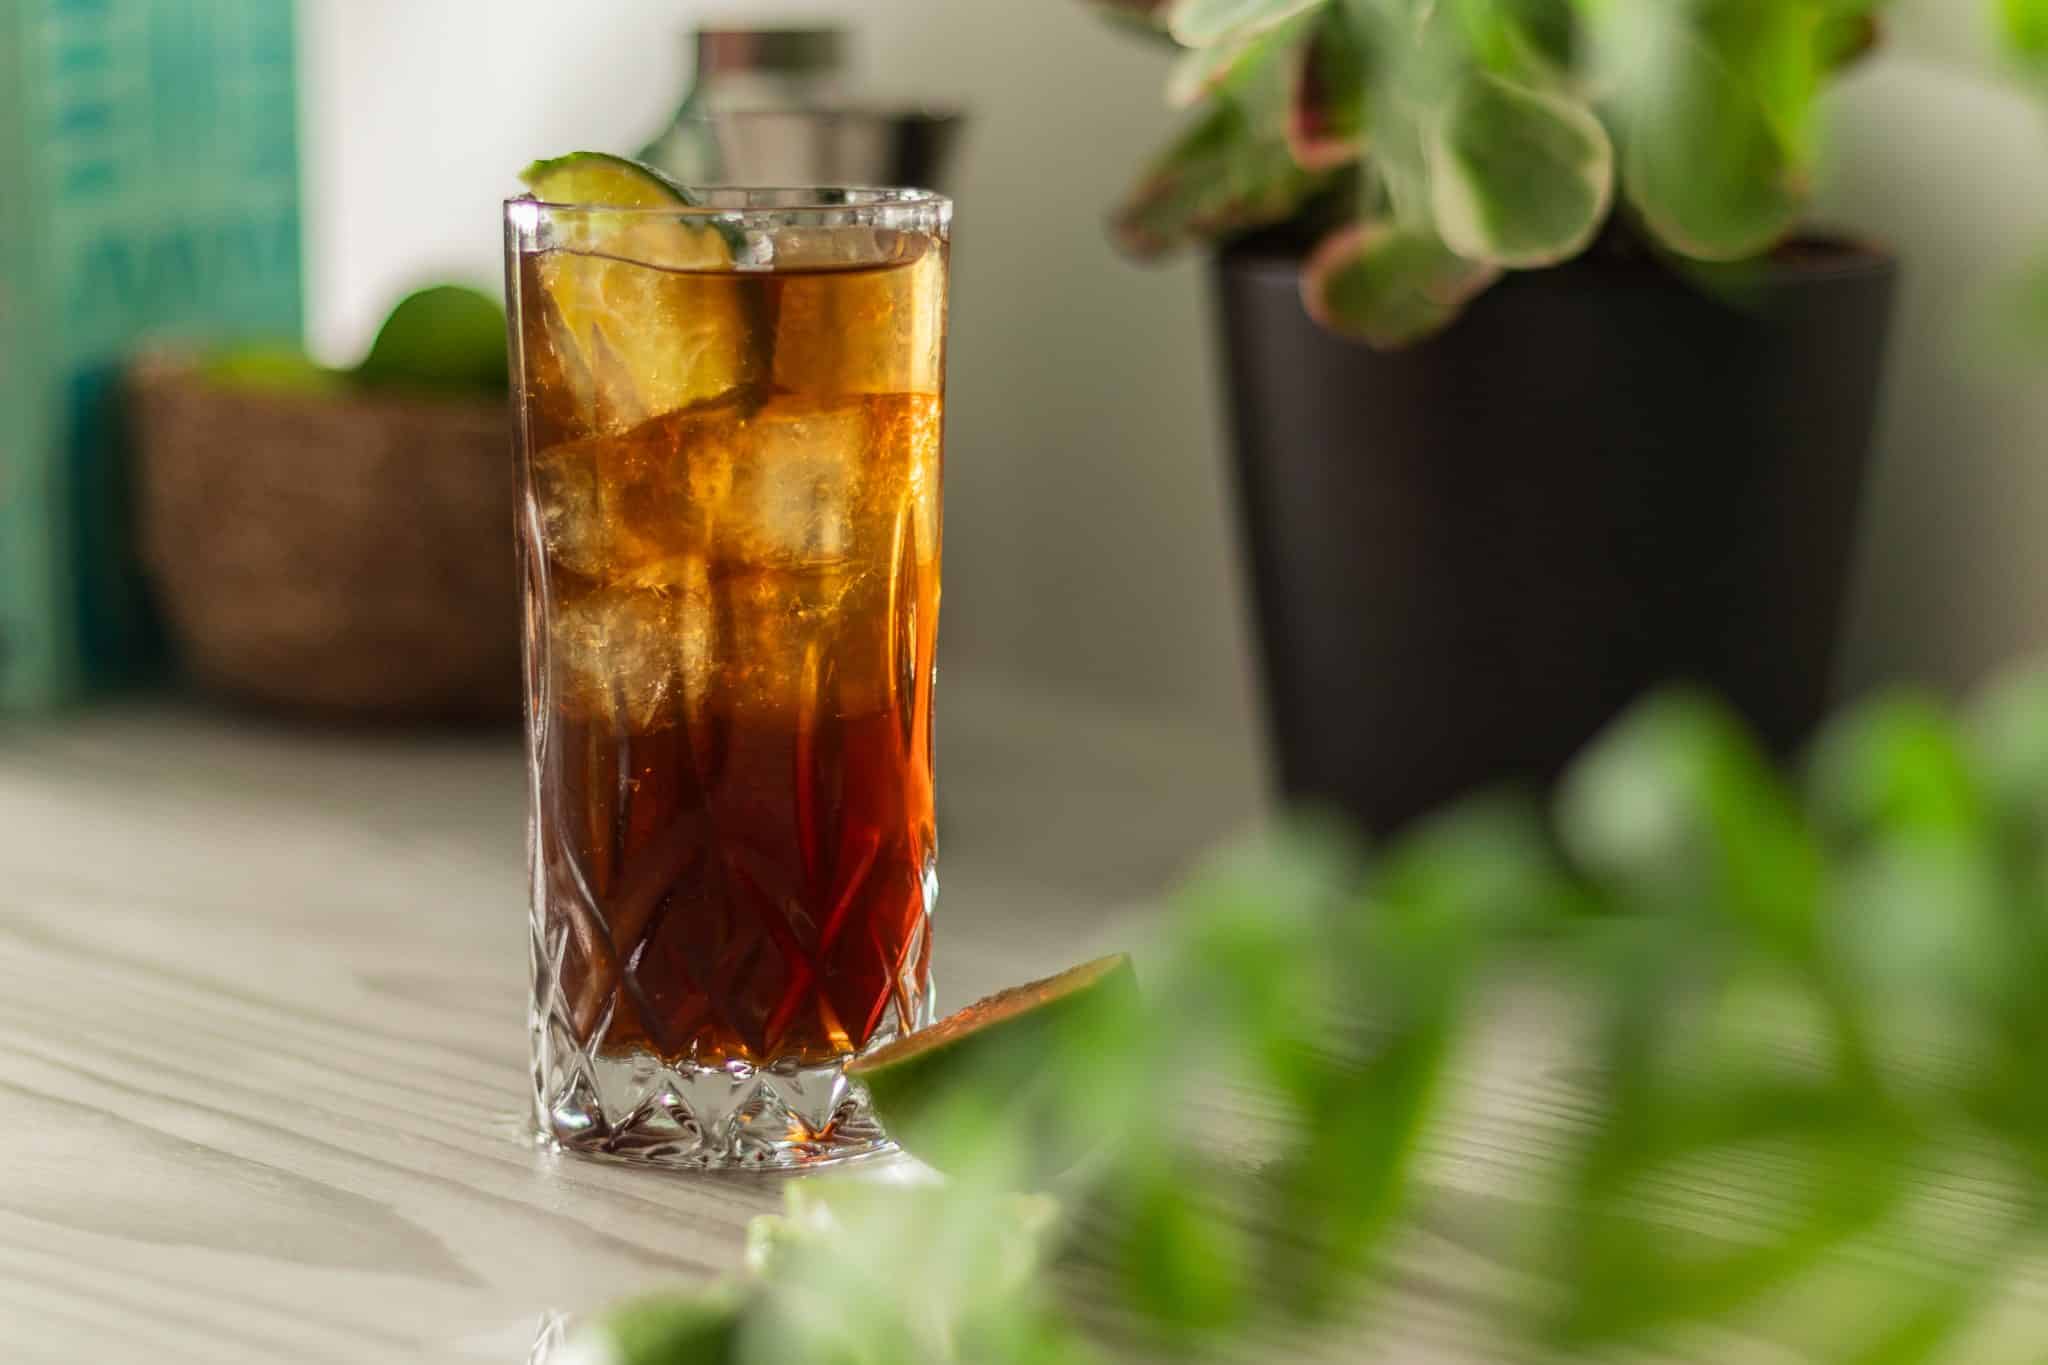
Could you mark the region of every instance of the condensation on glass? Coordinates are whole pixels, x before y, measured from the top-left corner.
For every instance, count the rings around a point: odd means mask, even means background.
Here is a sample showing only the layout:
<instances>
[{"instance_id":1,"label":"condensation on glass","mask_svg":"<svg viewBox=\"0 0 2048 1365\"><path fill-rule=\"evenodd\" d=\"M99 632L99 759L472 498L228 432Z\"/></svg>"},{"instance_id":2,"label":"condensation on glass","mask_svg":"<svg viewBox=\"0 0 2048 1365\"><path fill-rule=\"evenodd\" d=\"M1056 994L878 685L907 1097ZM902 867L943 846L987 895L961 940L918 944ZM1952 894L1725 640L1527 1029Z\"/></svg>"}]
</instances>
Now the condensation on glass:
<instances>
[{"instance_id":1,"label":"condensation on glass","mask_svg":"<svg viewBox=\"0 0 2048 1365\"><path fill-rule=\"evenodd\" d=\"M795 1166L878 1150L887 1142L842 1073L852 1055L929 1021L935 870L931 689L939 587L948 202L920 191L710 191L701 210L619 210L510 201L506 213L525 604L531 825L533 1094L541 1136L568 1149L684 1166Z\"/></svg>"}]
</instances>

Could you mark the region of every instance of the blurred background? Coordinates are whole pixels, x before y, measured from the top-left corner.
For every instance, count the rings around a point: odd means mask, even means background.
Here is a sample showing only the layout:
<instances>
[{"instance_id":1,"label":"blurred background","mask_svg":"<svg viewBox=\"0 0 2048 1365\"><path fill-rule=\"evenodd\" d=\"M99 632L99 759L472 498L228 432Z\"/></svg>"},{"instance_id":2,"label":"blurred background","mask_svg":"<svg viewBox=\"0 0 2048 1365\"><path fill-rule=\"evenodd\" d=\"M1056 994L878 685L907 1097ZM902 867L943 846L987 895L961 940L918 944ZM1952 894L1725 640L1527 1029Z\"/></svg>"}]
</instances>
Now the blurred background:
<instances>
[{"instance_id":1,"label":"blurred background","mask_svg":"<svg viewBox=\"0 0 2048 1365\"><path fill-rule=\"evenodd\" d=\"M1081 4L971 7L884 0L862 8L851 55L860 83L880 93L955 103L971 112L952 187L959 203L949 395L945 665L1171 709L1232 735L1254 724L1247 627L1226 493L1222 403L1207 281L1198 256L1134 270L1110 246L1102 223L1135 170L1177 123L1159 94L1167 59L1109 28ZM2038 458L2048 387L1989 341L1986 315L2048 228L2048 165L2038 104L2002 70L1985 6L1911 0L1894 7L1888 42L1831 97L1834 144L1818 212L1894 245L1906 263L1839 680L1849 691L1903 676L1957 687L2048 638L2047 466ZM371 1L303 6L308 330L315 349L336 361L362 352L397 291L440 273L492 281L500 247L476 206L496 203L535 148L638 147L665 123L686 75L690 23L816 19L804 4L674 5L597 0L573 15L544 3L450 0L430 7Z\"/></svg>"},{"instance_id":2,"label":"blurred background","mask_svg":"<svg viewBox=\"0 0 2048 1365\"><path fill-rule=\"evenodd\" d=\"M1162 57L1109 31L1080 4L994 10L903 1L863 7L847 53L855 85L877 97L955 105L969 113L950 188L957 201L948 418L945 667L1167 708L1236 734L1251 722L1244 626L1225 507L1220 419L1199 264L1133 271L1109 246L1103 220L1137 164L1176 122L1159 97ZM315 349L337 361L362 353L396 292L441 273L494 280L501 246L483 210L518 188L512 177L538 149L638 149L666 124L688 75L692 25L816 21L818 7L780 3L652 5L616 0L570 14L557 5L455 2L427 7L390 3L304 7L308 328Z\"/></svg>"},{"instance_id":3,"label":"blurred background","mask_svg":"<svg viewBox=\"0 0 2048 1365\"><path fill-rule=\"evenodd\" d=\"M879 0L850 24L849 85L867 97L955 105L969 114L949 186L959 200L949 418L946 669L1145 708L1248 745L1259 732L1242 572L1228 493L1222 393L1209 287L1199 253L1135 270L1109 245L1103 221L1135 170L1177 123L1159 94L1167 59L1077 4L984 9ZM2048 168L2038 107L2001 63L1985 6L1907 0L1891 8L1885 45L1839 83L1826 104L1832 141L1815 214L1890 244L1905 261L1835 681L1845 693L1901 677L1958 687L2042 640L2048 470L2035 457L2048 391L1994 336L1989 316L2048 227ZM693 27L817 20L803 3L700 4L599 0L573 11L531 0L305 2L296 7L304 332L314 358L338 366L361 358L395 299L417 285L454 279L495 291L501 266L495 207L536 150L635 149L664 128L688 82Z\"/></svg>"},{"instance_id":4,"label":"blurred background","mask_svg":"<svg viewBox=\"0 0 2048 1365\"><path fill-rule=\"evenodd\" d=\"M533 159L583 148L632 154L662 135L704 73L692 69L705 29L834 25L844 33L834 97L871 107L959 111L940 186L955 199L947 386L939 824L946 832L943 979L948 1006L1098 951L1147 946L1161 891L1220 835L1257 822L1285 796L1342 801L1378 834L1496 775L1545 778L1642 690L1674 676L1725 691L1780 757L1835 704L1900 682L1960 694L2048 644L2048 5L2003 0L2034 20L2032 69L1975 0L1883 5L1882 42L1814 78L1820 147L1759 178L1785 209L1718 276L1659 213L1714 171L1712 156L1679 157L1678 190L1609 145L1585 93L1473 115L1473 138L1593 149L1524 174L1514 158L1474 156L1457 193L1400 206L1353 107L1262 88L1316 6L1170 7L1181 16L1263 14L1259 31L1203 34L1216 69L1174 58L1162 0L14 0L0 5L0 978L28 1003L18 1032L43 1047L53 1020L99 1017L120 1047L183 1046L169 1025L142 1027L114 960L179 983L179 1007L303 995L329 1013L318 1047L294 1063L223 1043L219 1055L136 1065L175 1088L180 1068L262 1073L238 1101L282 1113L395 1018L494 1066L478 1086L509 1114L523 1069L523 838L501 206ZM424 1341L450 1305L500 1323L547 1300L582 1305L654 1273L637 1256L565 1271L526 1265L531 1244L461 1210L438 1222L468 1264L497 1266L475 1294L428 1284L391 1312ZM1609 800L1580 803L1596 844L1658 839L1659 782L1748 776L1755 755L1683 705L1592 762ZM1878 710L1875 759L1838 765L1836 804L1944 836L1948 719ZM2048 688L2028 725L1970 731L1973 758L2048 831ZM1524 271L1515 194L1530 183L1589 212L1564 248ZM1227 156L1159 165L1160 150L1200 115L1170 106L1169 71L1207 95ZM73 1216L79 1174L60 1121L37 1125L52 1219ZM525 1143L527 1122L449 1101L434 1140ZM1937 939L1873 936L1944 1003L1952 992ZM162 1204L161 1227L245 1236L234 1199ZM66 1108L103 1106L68 1060L34 1074ZM1729 5L1728 12L1832 16L1874 8L1854 0ZM132 1205L211 1187L134 1166ZM1665 883L1705 896L1758 888L1687 863ZM280 1218L280 1246L348 1227L321 1214ZM1947 926L1963 896L1930 879L1915 908ZM1459 80L1498 97L1485 64L1501 52L1475 40ZM1487 841L1435 849L1445 866L1487 872ZM1761 781L1727 799L1736 816L1783 801ZM1685 5L1561 6L1553 14L1693 11ZM366 1175L367 1203L405 1207L409 1191ZM519 1199L533 1195L516 1161L489 1165ZM236 1155L289 1165L260 1135Z\"/></svg>"}]
</instances>

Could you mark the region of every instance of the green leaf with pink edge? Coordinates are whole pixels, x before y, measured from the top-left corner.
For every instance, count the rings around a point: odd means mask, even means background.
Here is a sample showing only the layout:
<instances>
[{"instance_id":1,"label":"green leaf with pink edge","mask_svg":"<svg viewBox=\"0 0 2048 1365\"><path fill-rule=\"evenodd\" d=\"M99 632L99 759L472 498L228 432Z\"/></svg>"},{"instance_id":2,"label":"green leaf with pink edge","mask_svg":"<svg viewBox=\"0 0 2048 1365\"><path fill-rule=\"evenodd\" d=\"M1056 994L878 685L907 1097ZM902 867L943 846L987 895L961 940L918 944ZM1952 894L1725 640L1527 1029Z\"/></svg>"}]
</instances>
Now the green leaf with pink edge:
<instances>
[{"instance_id":1,"label":"green leaf with pink edge","mask_svg":"<svg viewBox=\"0 0 2048 1365\"><path fill-rule=\"evenodd\" d=\"M1722 33L1711 38L1693 25L1625 7L1614 12L1627 16L1602 32L1602 73L1610 84L1620 146L1620 184L1623 195L1650 234L1673 251L1700 261L1729 261L1753 258L1794 229L1809 196L1810 91L1796 70L1785 69L1791 49L1760 37L1745 48Z\"/></svg>"},{"instance_id":2,"label":"green leaf with pink edge","mask_svg":"<svg viewBox=\"0 0 2048 1365\"><path fill-rule=\"evenodd\" d=\"M1168 27L1175 39L1184 45L1192 47L1205 46L1226 36L1253 33L1276 25L1294 16L1322 6L1327 0L1174 0L1168 11Z\"/></svg>"},{"instance_id":3,"label":"green leaf with pink edge","mask_svg":"<svg viewBox=\"0 0 2048 1365\"><path fill-rule=\"evenodd\" d=\"M1368 142L1372 57L1371 34L1344 6L1334 6L1320 13L1313 33L1292 56L1286 133L1289 149L1298 165L1313 171L1333 170L1360 158Z\"/></svg>"},{"instance_id":4,"label":"green leaf with pink edge","mask_svg":"<svg viewBox=\"0 0 2048 1365\"><path fill-rule=\"evenodd\" d=\"M1281 73L1290 68L1313 33L1320 16L1311 11L1257 32L1230 35L1206 47L1184 50L1170 69L1165 90L1170 107L1190 108L1209 96L1224 96L1251 101L1266 109L1277 90Z\"/></svg>"},{"instance_id":5,"label":"green leaf with pink edge","mask_svg":"<svg viewBox=\"0 0 2048 1365\"><path fill-rule=\"evenodd\" d=\"M1305 264L1302 281L1303 300L1312 317L1330 328L1386 350L1407 345L1440 331L1458 316L1466 304L1500 277L1499 268L1459 256L1433 235L1387 222L1369 222L1344 229L1324 241Z\"/></svg>"},{"instance_id":6,"label":"green leaf with pink edge","mask_svg":"<svg viewBox=\"0 0 2048 1365\"><path fill-rule=\"evenodd\" d=\"M1786 152L1801 162L1811 162L1818 154L1819 118L1817 102L1832 65L1831 48L1845 39L1828 24L1824 5L1809 0L1766 5L1716 6L1692 25L1713 52L1720 56L1756 96Z\"/></svg>"},{"instance_id":7,"label":"green leaf with pink edge","mask_svg":"<svg viewBox=\"0 0 2048 1365\"><path fill-rule=\"evenodd\" d=\"M1169 69L1165 90L1168 106L1178 109L1189 109L1216 92L1242 64L1248 61L1260 44L1260 36L1225 38L1205 47L1182 50Z\"/></svg>"},{"instance_id":8,"label":"green leaf with pink edge","mask_svg":"<svg viewBox=\"0 0 2048 1365\"><path fill-rule=\"evenodd\" d=\"M1226 236L1286 219L1326 183L1326 177L1299 167L1288 151L1281 120L1267 111L1277 100L1277 83L1265 72L1225 97L1218 97L1148 171L1112 220L1116 238L1125 251L1140 258L1154 257L1196 240Z\"/></svg>"},{"instance_id":9,"label":"green leaf with pink edge","mask_svg":"<svg viewBox=\"0 0 2048 1365\"><path fill-rule=\"evenodd\" d=\"M1518 79L1540 76L1555 79L1567 76L1574 67L1575 27L1572 0L1455 0L1455 16L1471 58L1489 70Z\"/></svg>"},{"instance_id":10,"label":"green leaf with pink edge","mask_svg":"<svg viewBox=\"0 0 2048 1365\"><path fill-rule=\"evenodd\" d=\"M1815 32L1817 59L1823 72L1834 73L1857 62L1877 49L1883 40L1884 30L1874 11L1885 0L1860 0L1861 3L1838 5L1823 15Z\"/></svg>"},{"instance_id":11,"label":"green leaf with pink edge","mask_svg":"<svg viewBox=\"0 0 2048 1365\"><path fill-rule=\"evenodd\" d=\"M1439 235L1459 255L1500 266L1527 269L1552 265L1577 255L1594 238L1612 206L1614 151L1603 124L1588 106L1565 93L1528 87L1476 69L1461 82L1436 119L1428 143L1432 212Z\"/></svg>"}]
</instances>

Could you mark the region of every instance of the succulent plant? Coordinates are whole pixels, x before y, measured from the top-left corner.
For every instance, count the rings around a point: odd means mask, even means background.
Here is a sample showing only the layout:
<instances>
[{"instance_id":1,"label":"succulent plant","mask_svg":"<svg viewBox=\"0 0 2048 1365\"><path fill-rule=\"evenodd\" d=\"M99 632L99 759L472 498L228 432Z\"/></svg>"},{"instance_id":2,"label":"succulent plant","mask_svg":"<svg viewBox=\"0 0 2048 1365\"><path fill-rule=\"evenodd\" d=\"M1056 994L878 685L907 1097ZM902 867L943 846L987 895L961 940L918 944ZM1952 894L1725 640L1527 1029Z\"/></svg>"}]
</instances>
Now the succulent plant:
<instances>
[{"instance_id":1,"label":"succulent plant","mask_svg":"<svg viewBox=\"0 0 2048 1365\"><path fill-rule=\"evenodd\" d=\"M1114 220L1120 244L1141 257L1282 222L1307 222L1323 233L1302 274L1305 305L1325 324L1380 346L1406 345L1442 328L1504 272L1553 266L1586 251L1609 226L1681 261L1724 263L1759 257L1793 231L1804 209L1817 150L1816 102L1829 74L1872 44L1879 0L1093 0L1113 18L1169 39L1181 50L1166 83L1170 102L1193 110L1189 126L1149 167Z\"/></svg>"}]
</instances>

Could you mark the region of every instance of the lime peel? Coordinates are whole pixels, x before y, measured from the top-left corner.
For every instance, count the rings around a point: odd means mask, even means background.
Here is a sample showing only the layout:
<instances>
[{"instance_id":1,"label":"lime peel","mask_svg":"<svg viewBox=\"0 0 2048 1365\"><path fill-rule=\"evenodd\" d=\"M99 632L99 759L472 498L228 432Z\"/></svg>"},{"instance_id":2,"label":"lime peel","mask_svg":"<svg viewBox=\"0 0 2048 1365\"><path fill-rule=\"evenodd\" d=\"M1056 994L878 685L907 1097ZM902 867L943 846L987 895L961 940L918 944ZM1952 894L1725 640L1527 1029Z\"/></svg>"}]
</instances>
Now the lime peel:
<instances>
[{"instance_id":1,"label":"lime peel","mask_svg":"<svg viewBox=\"0 0 2048 1365\"><path fill-rule=\"evenodd\" d=\"M1084 963L1055 976L1003 990L927 1028L893 1041L852 1061L846 1075L867 1088L873 1109L887 1131L912 1154L944 1169L968 1153L957 1128L965 1105L975 1118L1013 1128L1023 1143L1031 1176L1054 1174L1086 1153L1074 1148L1056 1112L1065 1100L1047 1090L1060 1088L1075 1047L1089 1047L1093 1030L1130 1026L1122 1011L1137 998L1136 976L1128 955L1119 954Z\"/></svg>"},{"instance_id":2,"label":"lime peel","mask_svg":"<svg viewBox=\"0 0 2048 1365\"><path fill-rule=\"evenodd\" d=\"M535 161L520 173L519 180L544 202L624 208L653 208L701 205L702 199L652 166L608 153L582 151Z\"/></svg>"},{"instance_id":3,"label":"lime peel","mask_svg":"<svg viewBox=\"0 0 2048 1365\"><path fill-rule=\"evenodd\" d=\"M581 401L584 423L590 430L614 434L664 414L721 397L765 375L772 335L761 319L749 315L739 294L711 278L734 269L732 226L711 215L635 213L635 209L690 208L690 194L652 168L606 153L578 152L530 164L521 179L544 201L589 205L598 213L561 215L550 246L536 261L538 284L548 301L549 338L567 370L589 377Z\"/></svg>"}]
</instances>

